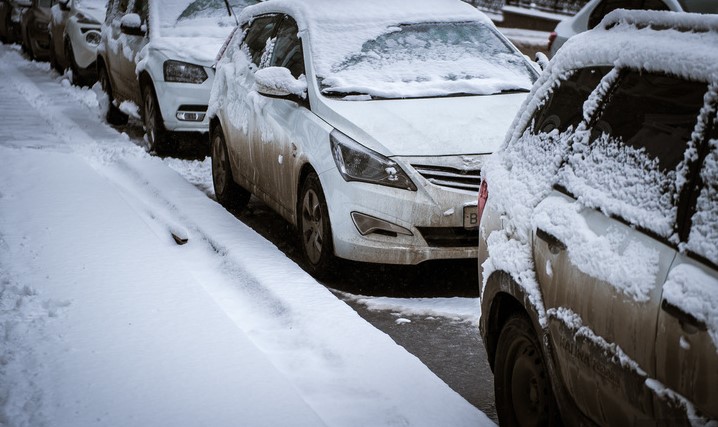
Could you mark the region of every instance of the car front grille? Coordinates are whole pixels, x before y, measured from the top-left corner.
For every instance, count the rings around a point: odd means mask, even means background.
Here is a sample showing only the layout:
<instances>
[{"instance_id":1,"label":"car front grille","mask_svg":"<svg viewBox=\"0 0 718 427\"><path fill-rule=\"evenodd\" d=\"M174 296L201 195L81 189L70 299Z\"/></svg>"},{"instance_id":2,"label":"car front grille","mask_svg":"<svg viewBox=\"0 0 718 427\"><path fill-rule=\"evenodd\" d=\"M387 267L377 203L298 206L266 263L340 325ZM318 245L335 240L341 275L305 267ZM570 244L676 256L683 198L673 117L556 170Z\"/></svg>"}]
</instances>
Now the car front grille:
<instances>
[{"instance_id":1,"label":"car front grille","mask_svg":"<svg viewBox=\"0 0 718 427\"><path fill-rule=\"evenodd\" d=\"M478 231L476 228L472 229L468 229L461 227L417 227L422 236L430 247L470 247L478 245Z\"/></svg>"},{"instance_id":2,"label":"car front grille","mask_svg":"<svg viewBox=\"0 0 718 427\"><path fill-rule=\"evenodd\" d=\"M440 166L412 165L417 172L418 172L431 183L439 186L470 191L478 193L481 180L479 169L463 170L455 168Z\"/></svg>"}]
</instances>

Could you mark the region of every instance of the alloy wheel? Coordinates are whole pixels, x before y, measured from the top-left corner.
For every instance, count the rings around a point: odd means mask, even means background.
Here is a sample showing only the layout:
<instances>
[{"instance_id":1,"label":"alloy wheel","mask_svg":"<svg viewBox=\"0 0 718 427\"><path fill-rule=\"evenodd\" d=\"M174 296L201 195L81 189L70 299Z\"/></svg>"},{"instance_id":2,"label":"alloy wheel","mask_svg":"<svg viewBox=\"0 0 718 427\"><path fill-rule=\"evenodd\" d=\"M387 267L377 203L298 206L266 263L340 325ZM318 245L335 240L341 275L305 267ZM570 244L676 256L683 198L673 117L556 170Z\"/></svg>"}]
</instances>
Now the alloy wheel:
<instances>
[{"instance_id":1,"label":"alloy wheel","mask_svg":"<svg viewBox=\"0 0 718 427\"><path fill-rule=\"evenodd\" d=\"M303 199L301 215L303 236L302 234L302 240L306 253L309 259L313 264L317 264L321 258L324 238L323 233L323 222L322 211L318 195L313 189L309 189L305 194Z\"/></svg>"}]
</instances>

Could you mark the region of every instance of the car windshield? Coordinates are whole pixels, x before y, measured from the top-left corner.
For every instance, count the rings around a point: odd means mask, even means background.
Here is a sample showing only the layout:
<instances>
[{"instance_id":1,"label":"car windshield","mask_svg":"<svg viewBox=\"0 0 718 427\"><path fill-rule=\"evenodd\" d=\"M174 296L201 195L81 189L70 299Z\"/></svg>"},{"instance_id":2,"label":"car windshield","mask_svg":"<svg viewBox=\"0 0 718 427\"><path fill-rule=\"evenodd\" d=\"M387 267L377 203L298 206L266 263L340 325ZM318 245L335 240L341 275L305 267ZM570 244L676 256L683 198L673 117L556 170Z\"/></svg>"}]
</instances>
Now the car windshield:
<instances>
[{"instance_id":1,"label":"car windshield","mask_svg":"<svg viewBox=\"0 0 718 427\"><path fill-rule=\"evenodd\" d=\"M529 90L537 76L526 60L508 44L487 24L480 22L440 22L406 24L386 28L383 34L363 42L360 50L338 57L329 45L326 49L320 43L315 50L320 59L317 74L323 93L329 96L368 95L374 98L399 98L432 97L458 95L480 95ZM322 64L332 64L323 70Z\"/></svg>"}]
</instances>

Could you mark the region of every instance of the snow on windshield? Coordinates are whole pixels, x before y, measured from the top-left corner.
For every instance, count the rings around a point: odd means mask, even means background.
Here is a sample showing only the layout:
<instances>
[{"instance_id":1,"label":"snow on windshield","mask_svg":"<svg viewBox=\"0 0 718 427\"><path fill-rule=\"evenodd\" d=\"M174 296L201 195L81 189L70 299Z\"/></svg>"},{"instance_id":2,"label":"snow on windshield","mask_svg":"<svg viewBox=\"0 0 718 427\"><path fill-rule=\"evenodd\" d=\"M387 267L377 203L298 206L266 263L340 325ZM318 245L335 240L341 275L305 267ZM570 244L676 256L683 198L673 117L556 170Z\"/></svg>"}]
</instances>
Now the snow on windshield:
<instances>
[{"instance_id":1,"label":"snow on windshield","mask_svg":"<svg viewBox=\"0 0 718 427\"><path fill-rule=\"evenodd\" d=\"M535 77L523 57L499 37L491 27L482 22L466 22L458 23L442 22L436 23L418 23L386 27L384 33L363 43L360 49L345 55L328 48L322 39L315 41L316 54L319 58L317 74L324 93L354 94L358 93L390 98L432 96L466 93L471 94L490 94L510 90L529 90Z\"/></svg>"}]
</instances>

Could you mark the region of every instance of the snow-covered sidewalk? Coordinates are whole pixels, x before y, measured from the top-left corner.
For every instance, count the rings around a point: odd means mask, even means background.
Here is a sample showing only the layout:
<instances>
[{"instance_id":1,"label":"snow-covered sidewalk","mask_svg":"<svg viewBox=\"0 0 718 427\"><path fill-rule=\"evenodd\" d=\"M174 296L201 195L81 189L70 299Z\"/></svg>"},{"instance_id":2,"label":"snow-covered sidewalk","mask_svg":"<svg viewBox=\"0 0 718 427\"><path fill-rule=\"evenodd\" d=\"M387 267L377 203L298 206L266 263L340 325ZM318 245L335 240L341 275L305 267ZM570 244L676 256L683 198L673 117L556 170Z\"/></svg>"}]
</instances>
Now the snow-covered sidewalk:
<instances>
[{"instance_id":1,"label":"snow-covered sidewalk","mask_svg":"<svg viewBox=\"0 0 718 427\"><path fill-rule=\"evenodd\" d=\"M31 63L21 57L17 48L0 45L0 290L0 425L17 426L151 425L334 426L433 426L492 425L490 420L442 382L417 359L365 321L275 248L158 158L153 157L103 122L94 91L71 87L45 64ZM189 239L186 245L177 245L171 233Z\"/></svg>"}]
</instances>

